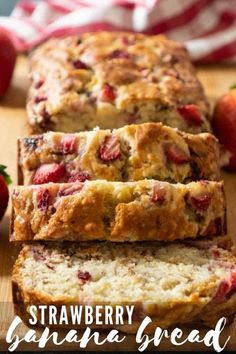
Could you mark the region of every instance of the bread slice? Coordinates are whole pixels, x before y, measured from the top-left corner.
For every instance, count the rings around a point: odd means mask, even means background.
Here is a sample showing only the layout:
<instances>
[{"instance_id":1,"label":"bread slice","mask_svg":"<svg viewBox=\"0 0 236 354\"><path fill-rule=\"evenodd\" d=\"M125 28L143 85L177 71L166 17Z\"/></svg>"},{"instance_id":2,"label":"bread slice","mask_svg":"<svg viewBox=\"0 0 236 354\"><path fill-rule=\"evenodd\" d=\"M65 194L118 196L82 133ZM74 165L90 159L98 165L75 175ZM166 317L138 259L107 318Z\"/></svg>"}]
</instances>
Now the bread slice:
<instances>
[{"instance_id":1,"label":"bread slice","mask_svg":"<svg viewBox=\"0 0 236 354\"><path fill-rule=\"evenodd\" d=\"M217 140L212 134L204 133L195 135L184 133L172 128L164 126L160 123L146 123L138 125L131 125L115 130L98 130L68 134L49 132L42 135L27 137L18 139L18 164L19 168L18 183L27 185L42 182L64 182L103 179L111 181L132 181L141 180L145 178L184 183L199 179L214 180L219 180L220 173L219 168L219 148ZM39 179L37 174L46 169L47 173ZM56 169L62 171L57 176L52 172Z\"/></svg>"},{"instance_id":2,"label":"bread slice","mask_svg":"<svg viewBox=\"0 0 236 354\"><path fill-rule=\"evenodd\" d=\"M103 242L78 244L74 243L50 243L44 244L36 243L24 246L15 264L13 272L13 296L16 312L27 323L29 318L28 306L42 304L59 306L72 304L94 306L99 304L106 305L135 305L132 325L121 326L120 330L127 332L135 332L137 327L146 315L152 317L153 325L149 330L156 326L166 327L195 322L213 327L222 315L229 321L236 312L236 258L230 250L225 249L225 243L218 237L210 240L195 241L189 244L184 242L167 243L130 243L120 244Z\"/></svg>"},{"instance_id":3,"label":"bread slice","mask_svg":"<svg viewBox=\"0 0 236 354\"><path fill-rule=\"evenodd\" d=\"M106 129L118 128L131 123L138 124L150 121L158 122L190 132L195 133L210 131L209 110L209 105L202 86L198 79L185 47L181 44L161 36L147 36L142 34L115 32L101 32L97 33L89 33L61 39L55 38L45 42L34 51L30 58L30 74L31 84L28 96L27 109L29 125L34 132L38 133L50 130L68 132L74 132L92 129L97 126Z\"/></svg>"},{"instance_id":4,"label":"bread slice","mask_svg":"<svg viewBox=\"0 0 236 354\"><path fill-rule=\"evenodd\" d=\"M191 237L216 235L225 234L226 229L225 216L225 199L223 187L223 182L211 182L207 181L193 182L186 185L182 184L173 184L151 180L146 180L135 182L110 182L102 180L63 184L51 183L43 185L21 186L15 188L12 199L13 210L11 239L16 241L37 240L69 240L76 241L99 240L122 241L161 240L167 241Z\"/></svg>"}]
</instances>

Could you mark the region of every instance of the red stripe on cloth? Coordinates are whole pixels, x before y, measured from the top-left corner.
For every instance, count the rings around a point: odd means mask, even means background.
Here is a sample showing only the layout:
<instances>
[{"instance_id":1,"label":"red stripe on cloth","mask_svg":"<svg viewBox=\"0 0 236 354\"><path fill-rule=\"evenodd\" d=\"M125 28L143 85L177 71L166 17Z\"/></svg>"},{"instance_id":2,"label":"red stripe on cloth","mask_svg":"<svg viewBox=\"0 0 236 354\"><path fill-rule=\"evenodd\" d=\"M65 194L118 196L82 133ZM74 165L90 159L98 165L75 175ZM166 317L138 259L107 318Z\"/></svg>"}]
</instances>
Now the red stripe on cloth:
<instances>
[{"instance_id":1,"label":"red stripe on cloth","mask_svg":"<svg viewBox=\"0 0 236 354\"><path fill-rule=\"evenodd\" d=\"M113 7L118 6L126 9L133 10L139 6L139 5L144 6L146 6L146 4L144 0L140 0L135 2L134 1L124 0L107 0L110 2L107 2L106 7ZM102 6L100 2L99 4L99 1L95 2L92 3L92 2L85 0L74 0L73 3L73 7L74 5L76 9L76 5L83 7L95 8L99 7L104 7L104 5ZM157 1L159 0L154 0Z\"/></svg>"},{"instance_id":2,"label":"red stripe on cloth","mask_svg":"<svg viewBox=\"0 0 236 354\"><path fill-rule=\"evenodd\" d=\"M47 0L47 4L51 7L52 11L55 10L58 12L62 13L63 14L67 14L71 12L71 10L65 6L60 4L59 3L52 0Z\"/></svg>"},{"instance_id":3,"label":"red stripe on cloth","mask_svg":"<svg viewBox=\"0 0 236 354\"><path fill-rule=\"evenodd\" d=\"M235 20L236 22L236 13L231 13L227 11L225 11L220 14L218 14L219 18L218 22L216 26L211 28L209 31L201 33L201 35L202 37L211 35L217 32L222 31L231 27L234 22Z\"/></svg>"},{"instance_id":4,"label":"red stripe on cloth","mask_svg":"<svg viewBox=\"0 0 236 354\"><path fill-rule=\"evenodd\" d=\"M22 0L21 1L17 3L16 8L19 8L23 10L29 14L33 14L32 13L35 9L37 5L38 4L31 2L33 1Z\"/></svg>"},{"instance_id":5,"label":"red stripe on cloth","mask_svg":"<svg viewBox=\"0 0 236 354\"><path fill-rule=\"evenodd\" d=\"M181 26L186 26L188 22L192 20L201 12L204 7L208 7L214 0L198 0L183 12L178 15L167 20L163 20L163 21L151 27L144 31L147 34L153 34L162 33Z\"/></svg>"},{"instance_id":6,"label":"red stripe on cloth","mask_svg":"<svg viewBox=\"0 0 236 354\"><path fill-rule=\"evenodd\" d=\"M231 57L235 56L236 48L236 38L235 40L213 51L209 54L199 59L198 62L205 63L213 61L222 61L230 58Z\"/></svg>"},{"instance_id":7,"label":"red stripe on cloth","mask_svg":"<svg viewBox=\"0 0 236 354\"><path fill-rule=\"evenodd\" d=\"M36 31L40 33L42 32L43 28L43 27L34 21L33 22L32 18L28 17L26 18L16 18L17 22L18 20L20 25L20 21L21 22L28 24L30 26Z\"/></svg>"},{"instance_id":8,"label":"red stripe on cloth","mask_svg":"<svg viewBox=\"0 0 236 354\"><path fill-rule=\"evenodd\" d=\"M150 1L144 0L107 0L106 6L109 7L113 7L118 6L123 8L132 10L140 6L147 8L152 8L160 1L158 0L153 0L153 3L148 2ZM95 7L93 8L100 7L104 7L98 0L93 2L92 1L82 0L74 0L74 3L78 4L79 6L90 7Z\"/></svg>"}]
</instances>

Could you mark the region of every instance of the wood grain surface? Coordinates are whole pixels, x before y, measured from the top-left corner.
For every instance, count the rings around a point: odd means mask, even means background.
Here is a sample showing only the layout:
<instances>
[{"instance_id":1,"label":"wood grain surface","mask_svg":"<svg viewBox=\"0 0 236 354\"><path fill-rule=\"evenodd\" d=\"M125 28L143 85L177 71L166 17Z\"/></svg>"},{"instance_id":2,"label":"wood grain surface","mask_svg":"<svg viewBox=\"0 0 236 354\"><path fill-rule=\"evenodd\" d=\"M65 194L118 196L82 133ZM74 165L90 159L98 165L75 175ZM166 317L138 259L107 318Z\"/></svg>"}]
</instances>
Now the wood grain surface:
<instances>
[{"instance_id":1,"label":"wood grain surface","mask_svg":"<svg viewBox=\"0 0 236 354\"><path fill-rule=\"evenodd\" d=\"M27 80L27 59L24 57L19 57L11 86L6 97L0 101L0 163L8 165L8 170L12 177L15 185L16 183L16 137L27 135L27 128L25 106L26 95L28 83ZM0 350L7 350L8 345L5 341L5 337L10 324L14 316L11 301L11 271L13 263L18 251L16 247L8 243L8 229L10 210L10 204L7 213L0 225L0 327ZM236 66L206 66L197 68L199 77L203 83L210 101L213 103L217 97L226 91L230 85L236 82ZM236 239L236 175L223 172L222 177L225 183L228 207L228 227L230 236ZM118 344L106 344L99 348L90 343L88 350L117 351L129 351L137 349L134 336L129 335L124 343ZM187 350L205 351L208 349L202 344L189 344L179 347L173 347L167 339L158 348L158 350ZM226 350L236 350L236 321L224 331L222 339L232 335ZM47 350L57 349L57 351L65 350L79 350L78 345L74 344L69 344L54 348L52 343L47 346ZM20 346L20 350L37 350L36 346L32 344L24 344ZM27 329L27 328L22 326L18 333L21 337ZM202 327L201 332L206 331ZM186 329L188 333L190 328ZM153 350L153 347L148 348Z\"/></svg>"}]
</instances>

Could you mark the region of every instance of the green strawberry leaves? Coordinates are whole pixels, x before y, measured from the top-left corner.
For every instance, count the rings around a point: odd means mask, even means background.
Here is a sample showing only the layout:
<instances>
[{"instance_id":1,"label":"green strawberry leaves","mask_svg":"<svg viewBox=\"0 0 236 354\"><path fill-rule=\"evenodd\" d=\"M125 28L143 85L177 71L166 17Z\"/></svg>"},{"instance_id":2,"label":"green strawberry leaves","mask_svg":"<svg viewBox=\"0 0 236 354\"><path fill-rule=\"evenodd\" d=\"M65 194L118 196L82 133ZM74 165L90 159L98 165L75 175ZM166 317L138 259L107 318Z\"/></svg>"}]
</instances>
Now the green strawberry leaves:
<instances>
[{"instance_id":1,"label":"green strawberry leaves","mask_svg":"<svg viewBox=\"0 0 236 354\"><path fill-rule=\"evenodd\" d=\"M234 84L230 86L230 89L236 89L236 83L234 83Z\"/></svg>"},{"instance_id":2,"label":"green strawberry leaves","mask_svg":"<svg viewBox=\"0 0 236 354\"><path fill-rule=\"evenodd\" d=\"M6 171L7 167L8 166L2 165L0 163L0 173L4 178L4 179L8 185L12 183L11 177L10 177Z\"/></svg>"}]
</instances>

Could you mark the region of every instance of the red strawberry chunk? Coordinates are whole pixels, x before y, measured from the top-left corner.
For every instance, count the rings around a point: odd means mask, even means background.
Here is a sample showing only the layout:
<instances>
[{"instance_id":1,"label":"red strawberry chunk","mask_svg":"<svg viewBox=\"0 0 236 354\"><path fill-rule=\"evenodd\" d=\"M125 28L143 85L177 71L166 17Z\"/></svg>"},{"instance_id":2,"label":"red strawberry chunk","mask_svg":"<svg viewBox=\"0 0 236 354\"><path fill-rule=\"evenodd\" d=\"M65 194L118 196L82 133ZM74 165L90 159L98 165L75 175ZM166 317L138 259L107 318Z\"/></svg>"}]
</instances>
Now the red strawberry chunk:
<instances>
[{"instance_id":1,"label":"red strawberry chunk","mask_svg":"<svg viewBox=\"0 0 236 354\"><path fill-rule=\"evenodd\" d=\"M121 37L123 38L121 39L123 44L127 46L134 44L134 40L126 36L123 36L125 37Z\"/></svg>"},{"instance_id":2,"label":"red strawberry chunk","mask_svg":"<svg viewBox=\"0 0 236 354\"><path fill-rule=\"evenodd\" d=\"M209 181L207 180L202 180L204 179L198 181L203 185L204 186L205 186L209 185Z\"/></svg>"},{"instance_id":3,"label":"red strawberry chunk","mask_svg":"<svg viewBox=\"0 0 236 354\"><path fill-rule=\"evenodd\" d=\"M99 152L100 158L104 161L111 161L115 160L121 156L120 142L119 141L117 137L118 136L111 135L106 137L100 147Z\"/></svg>"},{"instance_id":4,"label":"red strawberry chunk","mask_svg":"<svg viewBox=\"0 0 236 354\"><path fill-rule=\"evenodd\" d=\"M158 184L156 184L153 189L153 194L151 200L154 202L158 202L159 204L163 204L165 202L166 198L166 191L164 187L165 186L162 186Z\"/></svg>"},{"instance_id":5,"label":"red strawberry chunk","mask_svg":"<svg viewBox=\"0 0 236 354\"><path fill-rule=\"evenodd\" d=\"M222 223L221 218L217 218L214 220L212 220L206 228L202 235L205 236L214 236L219 235L224 231L222 225L223 227Z\"/></svg>"},{"instance_id":6,"label":"red strawberry chunk","mask_svg":"<svg viewBox=\"0 0 236 354\"><path fill-rule=\"evenodd\" d=\"M86 171L79 171L74 173L69 177L68 182L77 182L75 181L83 182L87 180L90 180L91 177L90 176Z\"/></svg>"},{"instance_id":7,"label":"red strawberry chunk","mask_svg":"<svg viewBox=\"0 0 236 354\"><path fill-rule=\"evenodd\" d=\"M220 257L220 252L217 248L213 248L212 250L212 254L215 259L216 257L216 259Z\"/></svg>"},{"instance_id":8,"label":"red strawberry chunk","mask_svg":"<svg viewBox=\"0 0 236 354\"><path fill-rule=\"evenodd\" d=\"M70 135L65 135L65 136L62 140L62 152L65 154L71 154L75 152L76 143L75 145L76 140L75 135L69 134Z\"/></svg>"},{"instance_id":9,"label":"red strawberry chunk","mask_svg":"<svg viewBox=\"0 0 236 354\"><path fill-rule=\"evenodd\" d=\"M99 99L104 102L109 102L113 101L116 97L116 95L114 91L114 89L111 85L107 84L105 84L102 90L99 95Z\"/></svg>"},{"instance_id":10,"label":"red strawberry chunk","mask_svg":"<svg viewBox=\"0 0 236 354\"><path fill-rule=\"evenodd\" d=\"M33 254L34 259L37 261L45 261L47 258L47 253L45 249L44 248L44 247L33 246L32 248Z\"/></svg>"},{"instance_id":11,"label":"red strawberry chunk","mask_svg":"<svg viewBox=\"0 0 236 354\"><path fill-rule=\"evenodd\" d=\"M236 291L236 270L232 270L231 275L231 290Z\"/></svg>"},{"instance_id":12,"label":"red strawberry chunk","mask_svg":"<svg viewBox=\"0 0 236 354\"><path fill-rule=\"evenodd\" d=\"M224 301L225 299L226 298L233 294L236 290L236 272L234 269L231 273L230 277L227 279L222 280L215 295L214 300L217 302Z\"/></svg>"},{"instance_id":13,"label":"red strawberry chunk","mask_svg":"<svg viewBox=\"0 0 236 354\"><path fill-rule=\"evenodd\" d=\"M195 208L199 209L197 210L205 211L207 210L210 204L212 196L211 193L205 192L204 194L197 196L191 196L191 201Z\"/></svg>"},{"instance_id":14,"label":"red strawberry chunk","mask_svg":"<svg viewBox=\"0 0 236 354\"><path fill-rule=\"evenodd\" d=\"M35 89L39 89L44 83L44 80L42 79L38 81L34 84Z\"/></svg>"},{"instance_id":15,"label":"red strawberry chunk","mask_svg":"<svg viewBox=\"0 0 236 354\"><path fill-rule=\"evenodd\" d=\"M109 58L112 59L119 58L130 59L130 54L122 50L118 49L116 50L114 50L111 54L110 52Z\"/></svg>"},{"instance_id":16,"label":"red strawberry chunk","mask_svg":"<svg viewBox=\"0 0 236 354\"><path fill-rule=\"evenodd\" d=\"M220 301L224 300L227 293L229 292L230 288L230 284L229 280L222 280L222 282L220 284L216 294L214 297L214 300L218 302L219 301Z\"/></svg>"},{"instance_id":17,"label":"red strawberry chunk","mask_svg":"<svg viewBox=\"0 0 236 354\"><path fill-rule=\"evenodd\" d=\"M78 182L68 186L67 184L63 185L58 194L59 197L67 196L69 195L73 195L81 191L84 185L83 183L78 183Z\"/></svg>"},{"instance_id":18,"label":"red strawberry chunk","mask_svg":"<svg viewBox=\"0 0 236 354\"><path fill-rule=\"evenodd\" d=\"M45 123L46 123L50 120L51 116L48 112L44 106L42 111L41 114Z\"/></svg>"},{"instance_id":19,"label":"red strawberry chunk","mask_svg":"<svg viewBox=\"0 0 236 354\"><path fill-rule=\"evenodd\" d=\"M34 184L40 184L52 182L63 182L64 179L66 174L66 170L65 170L64 166L60 165L56 163L53 163L49 164L44 164L39 167L36 172L33 180Z\"/></svg>"},{"instance_id":20,"label":"red strawberry chunk","mask_svg":"<svg viewBox=\"0 0 236 354\"><path fill-rule=\"evenodd\" d=\"M36 96L34 100L37 105L39 103L47 100L47 97L45 96Z\"/></svg>"},{"instance_id":21,"label":"red strawberry chunk","mask_svg":"<svg viewBox=\"0 0 236 354\"><path fill-rule=\"evenodd\" d=\"M91 280L91 278L92 278L90 273L86 271L83 271L79 270L77 274L77 277L84 283L85 283Z\"/></svg>"},{"instance_id":22,"label":"red strawberry chunk","mask_svg":"<svg viewBox=\"0 0 236 354\"><path fill-rule=\"evenodd\" d=\"M176 164L182 164L186 163L190 161L190 158L182 149L175 145L171 144L167 144L164 149L165 151L166 156L168 160Z\"/></svg>"},{"instance_id":23,"label":"red strawberry chunk","mask_svg":"<svg viewBox=\"0 0 236 354\"><path fill-rule=\"evenodd\" d=\"M201 125L203 121L202 118L199 108L196 105L192 104L187 104L177 108L178 113L185 119L188 124L193 125L197 125L195 126Z\"/></svg>"},{"instance_id":24,"label":"red strawberry chunk","mask_svg":"<svg viewBox=\"0 0 236 354\"><path fill-rule=\"evenodd\" d=\"M138 119L139 118L137 113L133 113L135 114L130 114L126 117L126 121L128 124L132 124L136 122Z\"/></svg>"},{"instance_id":25,"label":"red strawberry chunk","mask_svg":"<svg viewBox=\"0 0 236 354\"><path fill-rule=\"evenodd\" d=\"M79 69L88 69L88 66L86 64L79 60L74 60L73 63L74 68Z\"/></svg>"},{"instance_id":26,"label":"red strawberry chunk","mask_svg":"<svg viewBox=\"0 0 236 354\"><path fill-rule=\"evenodd\" d=\"M49 191L48 189L40 188L40 189L37 195L37 202L38 208L42 210L42 211L46 211L49 205L49 201L50 197Z\"/></svg>"}]
</instances>

